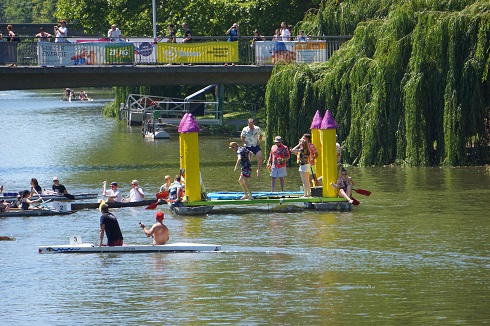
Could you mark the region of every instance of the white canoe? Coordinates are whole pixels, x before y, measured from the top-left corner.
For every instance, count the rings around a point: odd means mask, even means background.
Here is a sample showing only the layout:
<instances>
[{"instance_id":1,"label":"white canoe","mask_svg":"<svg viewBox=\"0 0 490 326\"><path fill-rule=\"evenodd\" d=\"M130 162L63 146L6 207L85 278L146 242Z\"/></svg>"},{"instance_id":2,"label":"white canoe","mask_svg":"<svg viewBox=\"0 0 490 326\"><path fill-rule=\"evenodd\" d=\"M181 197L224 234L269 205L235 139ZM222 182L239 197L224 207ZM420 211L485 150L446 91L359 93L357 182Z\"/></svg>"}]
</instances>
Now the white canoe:
<instances>
[{"instance_id":1,"label":"white canoe","mask_svg":"<svg viewBox=\"0 0 490 326\"><path fill-rule=\"evenodd\" d=\"M122 253L137 253L160 252L166 252L170 253L177 252L202 252L221 251L221 246L213 244L183 243L176 243L161 245L139 245L107 246L100 247L90 243L83 243L81 244L73 245L69 244L65 245L43 246L39 246L39 253L115 253L113 252Z\"/></svg>"}]
</instances>

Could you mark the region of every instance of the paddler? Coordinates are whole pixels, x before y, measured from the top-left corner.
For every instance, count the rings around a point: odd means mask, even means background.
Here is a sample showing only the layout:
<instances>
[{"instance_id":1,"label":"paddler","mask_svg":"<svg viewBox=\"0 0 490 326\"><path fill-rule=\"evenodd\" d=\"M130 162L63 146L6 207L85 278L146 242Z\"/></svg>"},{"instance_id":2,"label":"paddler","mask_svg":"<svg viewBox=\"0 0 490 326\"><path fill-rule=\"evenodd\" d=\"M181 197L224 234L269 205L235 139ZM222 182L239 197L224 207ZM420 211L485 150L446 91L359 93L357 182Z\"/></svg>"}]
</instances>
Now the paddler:
<instances>
[{"instance_id":1,"label":"paddler","mask_svg":"<svg viewBox=\"0 0 490 326\"><path fill-rule=\"evenodd\" d=\"M164 245L169 239L169 232L167 227L163 224L164 216L164 212L158 211L155 216L157 222L148 230L146 228L144 224L140 222L140 226L143 230L147 237L153 236L153 245Z\"/></svg>"}]
</instances>

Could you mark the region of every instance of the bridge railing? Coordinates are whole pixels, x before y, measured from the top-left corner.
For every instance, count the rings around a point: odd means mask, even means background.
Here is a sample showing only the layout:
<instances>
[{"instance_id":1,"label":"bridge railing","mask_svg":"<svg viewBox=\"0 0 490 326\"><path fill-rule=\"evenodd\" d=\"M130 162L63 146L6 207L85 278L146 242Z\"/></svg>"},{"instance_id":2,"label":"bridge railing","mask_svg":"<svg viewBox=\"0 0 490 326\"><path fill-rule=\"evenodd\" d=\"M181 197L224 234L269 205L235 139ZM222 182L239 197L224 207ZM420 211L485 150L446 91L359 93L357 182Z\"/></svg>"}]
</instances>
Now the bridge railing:
<instances>
[{"instance_id":1,"label":"bridge railing","mask_svg":"<svg viewBox=\"0 0 490 326\"><path fill-rule=\"evenodd\" d=\"M257 42L252 44L253 37L249 36L241 36L238 40L238 60L235 64L244 65L265 65L274 64L278 59L278 53L283 58L284 53L288 52L286 48L275 46L283 42L276 43L271 42L272 37L265 37L270 42ZM54 38L49 39L50 42L38 42L38 38L28 37L21 37L21 42L4 42L0 42L0 63L15 63L22 66L33 66L40 65L38 61L38 46L42 44L50 44L54 45ZM323 37L310 37L310 42L284 42L289 46L304 45L308 43L315 45L315 42L322 43L322 50L324 53L319 61L326 61L340 46L351 38L351 36L325 36ZM156 44L152 38L138 37L129 37L125 41L134 44L135 54L140 54L142 49L156 52ZM192 44L207 42L213 42L226 41L228 37L222 36L211 36L207 37L199 36L193 36ZM144 65L167 64L165 63L158 63L155 55L145 56L139 55L139 59L135 59L134 65ZM68 41L73 44L79 42L103 42L108 40L104 38L84 37L68 37ZM305 49L301 53L311 54L312 48ZM177 43L166 43L169 44L179 44L183 38L176 38ZM167 40L166 38L156 39L164 44ZM275 50L271 48L274 43ZM217 63L206 63L211 65Z\"/></svg>"}]
</instances>

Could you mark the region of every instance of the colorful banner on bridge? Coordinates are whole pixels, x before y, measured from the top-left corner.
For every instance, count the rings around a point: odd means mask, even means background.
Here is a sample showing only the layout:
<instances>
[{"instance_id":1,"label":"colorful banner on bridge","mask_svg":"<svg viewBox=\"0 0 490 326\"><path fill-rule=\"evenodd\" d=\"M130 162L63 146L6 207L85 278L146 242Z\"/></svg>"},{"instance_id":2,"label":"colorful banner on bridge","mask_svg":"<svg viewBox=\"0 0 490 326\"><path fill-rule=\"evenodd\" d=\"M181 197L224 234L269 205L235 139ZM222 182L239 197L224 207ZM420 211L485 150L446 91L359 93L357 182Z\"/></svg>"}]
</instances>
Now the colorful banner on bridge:
<instances>
[{"instance_id":1,"label":"colorful banner on bridge","mask_svg":"<svg viewBox=\"0 0 490 326\"><path fill-rule=\"evenodd\" d=\"M126 64L130 64L134 63L134 45L130 43L92 42L86 43L59 43L39 42L37 51L38 57L38 64L41 66L61 66L84 65Z\"/></svg>"},{"instance_id":2,"label":"colorful banner on bridge","mask_svg":"<svg viewBox=\"0 0 490 326\"><path fill-rule=\"evenodd\" d=\"M255 45L256 64L261 65L273 65L281 60L288 62L304 63L323 62L327 60L326 43L325 41L314 41L302 42L292 41L288 42L276 41L257 41Z\"/></svg>"},{"instance_id":3,"label":"colorful banner on bridge","mask_svg":"<svg viewBox=\"0 0 490 326\"><path fill-rule=\"evenodd\" d=\"M238 42L229 42L221 41L219 42L191 43L165 43L163 42L157 43L157 48L156 52L157 56L157 63L215 63L238 62Z\"/></svg>"}]
</instances>

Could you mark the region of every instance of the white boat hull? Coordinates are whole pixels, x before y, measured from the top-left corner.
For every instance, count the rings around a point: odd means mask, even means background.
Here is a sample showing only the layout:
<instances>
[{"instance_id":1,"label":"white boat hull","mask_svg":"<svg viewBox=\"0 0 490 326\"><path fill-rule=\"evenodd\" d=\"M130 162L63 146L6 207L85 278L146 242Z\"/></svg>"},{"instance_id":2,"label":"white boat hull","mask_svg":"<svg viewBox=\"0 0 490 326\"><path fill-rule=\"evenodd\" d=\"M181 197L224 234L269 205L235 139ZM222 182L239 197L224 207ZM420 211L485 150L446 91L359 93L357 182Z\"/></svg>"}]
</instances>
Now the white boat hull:
<instances>
[{"instance_id":1,"label":"white boat hull","mask_svg":"<svg viewBox=\"0 0 490 326\"><path fill-rule=\"evenodd\" d=\"M163 245L139 245L107 246L102 246L100 247L90 243L83 243L76 245L69 245L39 246L39 253L46 253L50 254L57 253L112 253L116 252L121 253L137 253L160 252L166 252L170 253L179 252L202 252L221 251L221 246L213 244L183 243L175 243Z\"/></svg>"}]
</instances>

